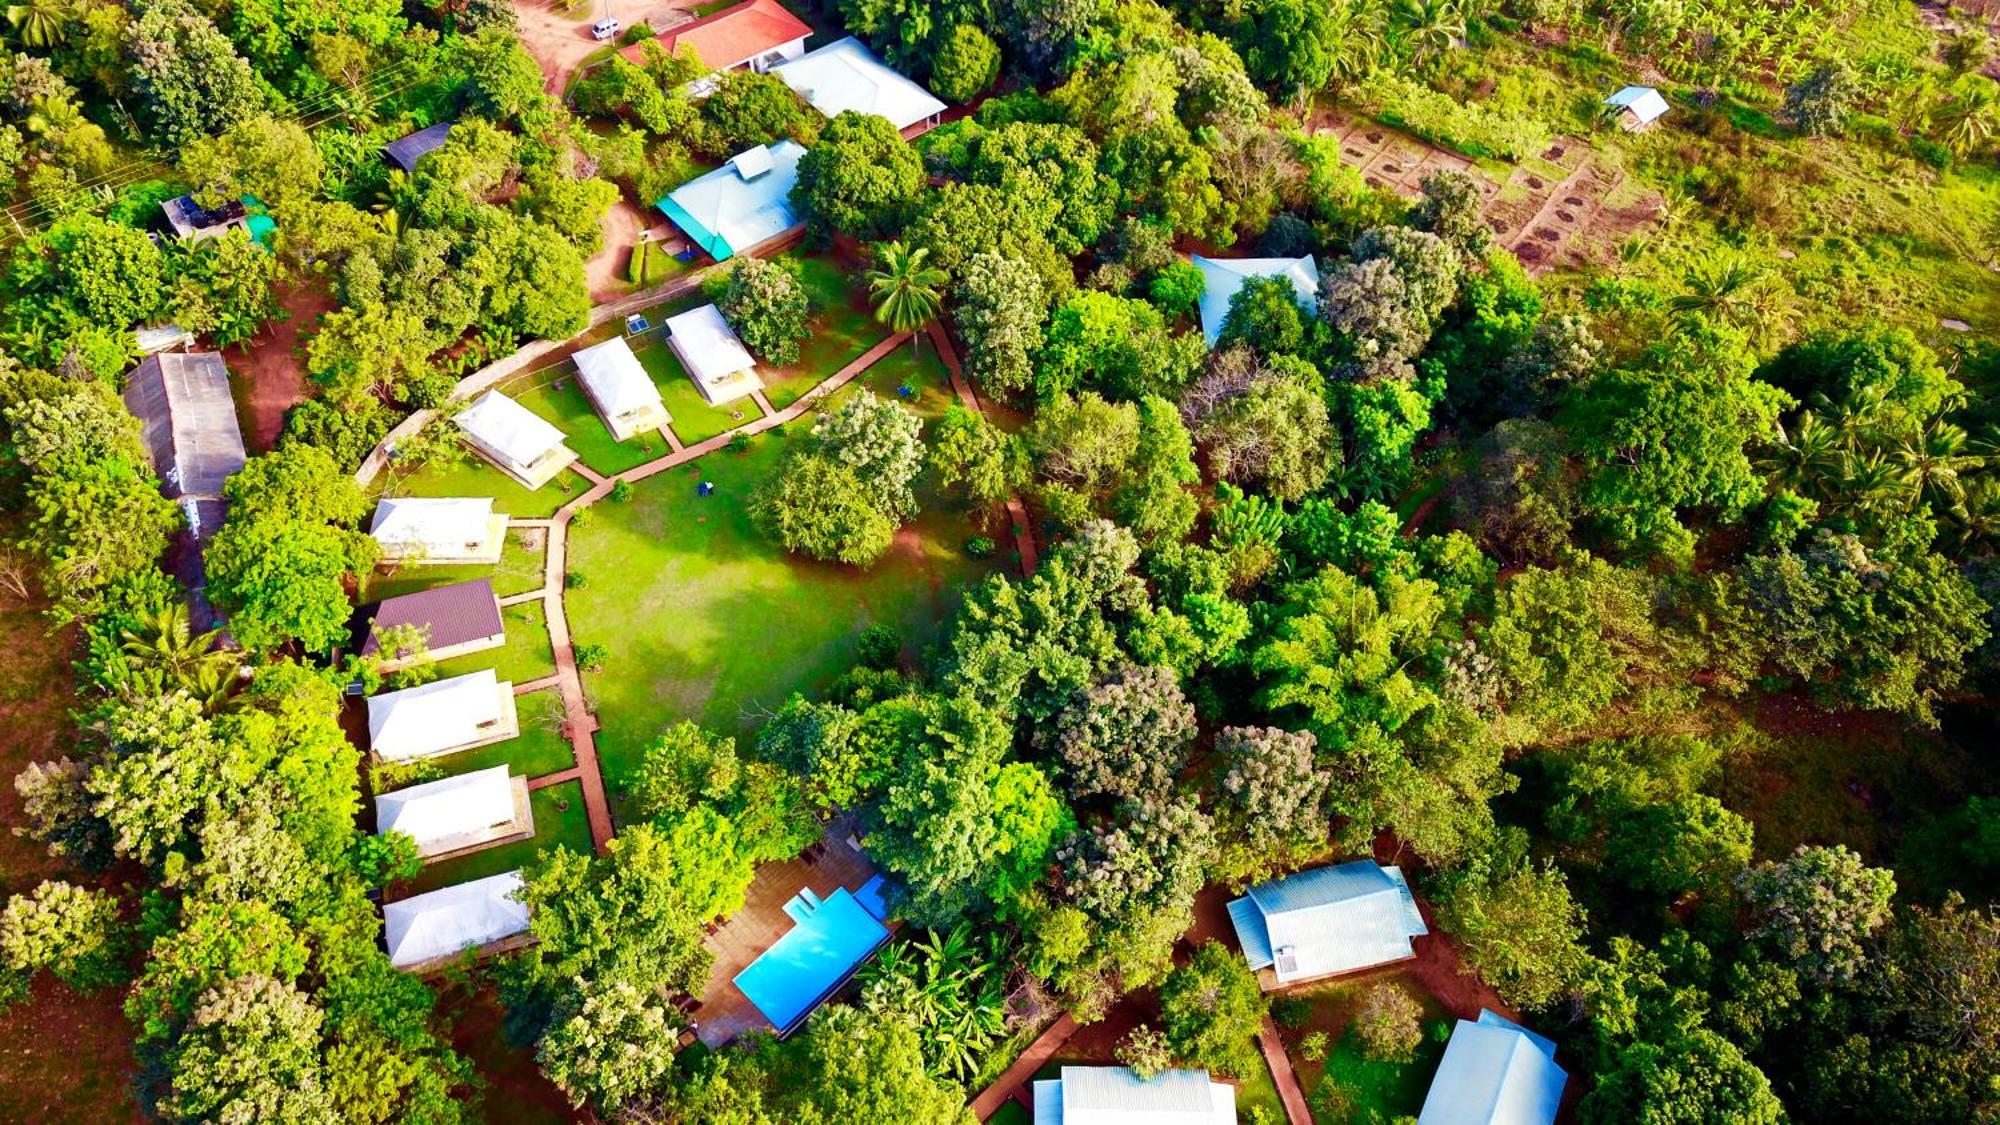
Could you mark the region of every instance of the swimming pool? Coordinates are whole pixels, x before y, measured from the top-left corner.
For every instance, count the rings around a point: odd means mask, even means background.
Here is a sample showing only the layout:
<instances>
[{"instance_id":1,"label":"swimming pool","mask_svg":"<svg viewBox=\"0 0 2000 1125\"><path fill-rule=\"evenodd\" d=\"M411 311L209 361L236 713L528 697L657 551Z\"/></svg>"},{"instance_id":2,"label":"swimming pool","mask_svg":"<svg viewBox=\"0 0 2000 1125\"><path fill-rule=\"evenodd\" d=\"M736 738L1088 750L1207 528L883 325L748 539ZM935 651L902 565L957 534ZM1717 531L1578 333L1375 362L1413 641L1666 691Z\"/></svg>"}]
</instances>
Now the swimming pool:
<instances>
[{"instance_id":1,"label":"swimming pool","mask_svg":"<svg viewBox=\"0 0 2000 1125\"><path fill-rule=\"evenodd\" d=\"M845 888L827 896L768 950L734 977L734 983L782 1035L790 1032L889 937L889 931Z\"/></svg>"}]
</instances>

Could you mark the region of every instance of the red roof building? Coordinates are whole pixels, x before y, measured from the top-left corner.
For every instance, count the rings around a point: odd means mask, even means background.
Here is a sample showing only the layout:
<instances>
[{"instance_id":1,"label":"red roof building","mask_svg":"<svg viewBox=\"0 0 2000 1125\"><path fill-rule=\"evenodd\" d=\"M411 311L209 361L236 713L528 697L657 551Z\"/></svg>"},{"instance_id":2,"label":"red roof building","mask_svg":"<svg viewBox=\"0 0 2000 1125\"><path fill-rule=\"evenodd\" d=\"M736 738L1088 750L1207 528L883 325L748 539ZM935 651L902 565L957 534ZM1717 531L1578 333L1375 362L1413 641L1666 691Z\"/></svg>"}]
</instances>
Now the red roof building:
<instances>
[{"instance_id":1,"label":"red roof building","mask_svg":"<svg viewBox=\"0 0 2000 1125\"><path fill-rule=\"evenodd\" d=\"M812 29L776 0L745 0L713 14L662 32L651 41L670 54L678 54L681 48L689 46L704 65L716 71L730 71L745 67L761 72L778 63L801 57ZM646 40L622 48L621 55L633 64L644 65Z\"/></svg>"}]
</instances>

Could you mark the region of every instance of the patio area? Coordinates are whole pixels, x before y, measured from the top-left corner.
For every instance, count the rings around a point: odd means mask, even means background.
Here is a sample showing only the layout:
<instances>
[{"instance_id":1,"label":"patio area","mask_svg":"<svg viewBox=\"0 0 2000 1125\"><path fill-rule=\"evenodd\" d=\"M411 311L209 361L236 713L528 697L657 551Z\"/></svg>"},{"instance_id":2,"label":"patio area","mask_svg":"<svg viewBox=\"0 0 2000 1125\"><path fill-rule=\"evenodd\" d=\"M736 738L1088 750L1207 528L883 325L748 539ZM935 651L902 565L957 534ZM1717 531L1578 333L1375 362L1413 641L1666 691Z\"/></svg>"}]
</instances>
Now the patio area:
<instances>
[{"instance_id":1,"label":"patio area","mask_svg":"<svg viewBox=\"0 0 2000 1125\"><path fill-rule=\"evenodd\" d=\"M705 939L716 960L692 1017L696 1034L707 1047L720 1047L751 1031L772 1030L772 1024L733 980L798 924L784 907L804 890L824 899L843 889L856 892L877 874L869 859L851 842L857 826L850 816L832 821L819 841L800 858L762 865L747 893L745 906Z\"/></svg>"}]
</instances>

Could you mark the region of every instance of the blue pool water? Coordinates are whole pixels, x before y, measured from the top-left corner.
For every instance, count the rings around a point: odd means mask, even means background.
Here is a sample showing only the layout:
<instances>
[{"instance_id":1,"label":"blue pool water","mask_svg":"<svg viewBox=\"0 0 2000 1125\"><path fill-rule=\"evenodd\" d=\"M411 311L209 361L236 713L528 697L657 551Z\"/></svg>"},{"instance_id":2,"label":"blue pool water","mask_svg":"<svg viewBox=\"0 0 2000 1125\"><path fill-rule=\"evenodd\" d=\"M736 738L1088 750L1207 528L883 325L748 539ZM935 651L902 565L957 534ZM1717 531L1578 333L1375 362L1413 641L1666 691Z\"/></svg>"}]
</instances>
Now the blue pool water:
<instances>
[{"instance_id":1,"label":"blue pool water","mask_svg":"<svg viewBox=\"0 0 2000 1125\"><path fill-rule=\"evenodd\" d=\"M845 888L826 897L823 902L761 956L735 976L734 983L782 1035L790 1031L836 988L890 936L888 930Z\"/></svg>"}]
</instances>

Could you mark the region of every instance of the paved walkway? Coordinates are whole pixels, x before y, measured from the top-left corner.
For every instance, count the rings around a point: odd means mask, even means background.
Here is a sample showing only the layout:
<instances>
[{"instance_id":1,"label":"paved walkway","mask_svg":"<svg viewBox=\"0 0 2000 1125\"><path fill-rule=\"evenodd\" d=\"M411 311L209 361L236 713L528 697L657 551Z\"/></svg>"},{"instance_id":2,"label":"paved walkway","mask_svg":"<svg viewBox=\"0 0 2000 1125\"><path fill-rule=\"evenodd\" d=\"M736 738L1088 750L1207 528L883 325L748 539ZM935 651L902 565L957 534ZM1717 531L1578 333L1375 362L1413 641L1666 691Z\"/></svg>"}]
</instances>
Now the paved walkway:
<instances>
[{"instance_id":1,"label":"paved walkway","mask_svg":"<svg viewBox=\"0 0 2000 1125\"><path fill-rule=\"evenodd\" d=\"M1313 1125L1313 1120L1301 1087L1281 1040L1274 1019L1267 1014L1263 1020L1257 1039L1291 1125Z\"/></svg>"},{"instance_id":2,"label":"paved walkway","mask_svg":"<svg viewBox=\"0 0 2000 1125\"><path fill-rule=\"evenodd\" d=\"M1064 1013L1039 1036L996 1081L968 1103L976 1120L984 1121L1009 1100L1025 1093L1033 1076L1079 1029L1071 1014Z\"/></svg>"},{"instance_id":3,"label":"paved walkway","mask_svg":"<svg viewBox=\"0 0 2000 1125\"><path fill-rule=\"evenodd\" d=\"M955 392L965 409L984 414L985 410L971 385L964 377L961 364L948 335L940 323L933 322L929 329L930 338L947 368ZM1033 574L1037 561L1037 551L1023 502L1018 495L1007 498L1006 505L1023 575Z\"/></svg>"}]
</instances>

